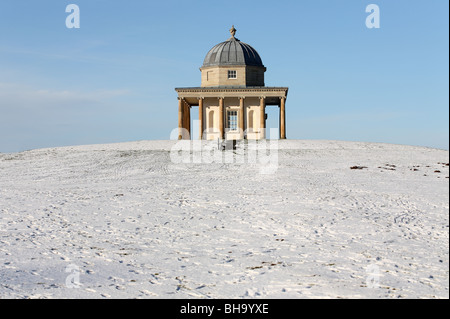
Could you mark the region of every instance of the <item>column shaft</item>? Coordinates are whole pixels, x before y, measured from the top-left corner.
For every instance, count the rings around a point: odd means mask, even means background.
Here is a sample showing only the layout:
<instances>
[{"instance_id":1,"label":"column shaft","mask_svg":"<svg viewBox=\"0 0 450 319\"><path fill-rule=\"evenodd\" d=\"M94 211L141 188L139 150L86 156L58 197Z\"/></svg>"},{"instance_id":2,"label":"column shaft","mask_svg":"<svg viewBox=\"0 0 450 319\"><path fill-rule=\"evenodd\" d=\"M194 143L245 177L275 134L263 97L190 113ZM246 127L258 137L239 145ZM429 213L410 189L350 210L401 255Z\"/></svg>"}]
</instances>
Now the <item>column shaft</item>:
<instances>
[{"instance_id":1,"label":"column shaft","mask_svg":"<svg viewBox=\"0 0 450 319\"><path fill-rule=\"evenodd\" d=\"M224 127L224 107L223 98L219 98L219 126L220 138L223 139L224 139L225 134Z\"/></svg>"},{"instance_id":2,"label":"column shaft","mask_svg":"<svg viewBox=\"0 0 450 319\"><path fill-rule=\"evenodd\" d=\"M265 99L266 98L262 97L260 99L260 134L259 138L261 139L265 139L266 135L265 121Z\"/></svg>"},{"instance_id":3,"label":"column shaft","mask_svg":"<svg viewBox=\"0 0 450 319\"><path fill-rule=\"evenodd\" d=\"M203 98L200 98L199 101L199 136L199 140L202 140L203 138L204 125L203 122Z\"/></svg>"},{"instance_id":4,"label":"column shaft","mask_svg":"<svg viewBox=\"0 0 450 319\"><path fill-rule=\"evenodd\" d=\"M184 104L182 98L178 99L178 139L181 140L183 136L183 106Z\"/></svg>"},{"instance_id":5,"label":"column shaft","mask_svg":"<svg viewBox=\"0 0 450 319\"><path fill-rule=\"evenodd\" d=\"M280 107L280 139L286 139L286 126L285 119L286 121L285 114L285 102L286 98L284 97L281 98Z\"/></svg>"},{"instance_id":6,"label":"column shaft","mask_svg":"<svg viewBox=\"0 0 450 319\"><path fill-rule=\"evenodd\" d=\"M186 120L187 122L187 126L186 128L188 132L188 136L187 139L190 139L191 133L191 119L190 114L191 108L189 104L186 104L187 112Z\"/></svg>"},{"instance_id":7,"label":"column shaft","mask_svg":"<svg viewBox=\"0 0 450 319\"><path fill-rule=\"evenodd\" d=\"M183 130L184 128L183 133L183 139L186 139L187 123L186 118L187 120L187 109L186 104L187 103L183 102Z\"/></svg>"},{"instance_id":8,"label":"column shaft","mask_svg":"<svg viewBox=\"0 0 450 319\"><path fill-rule=\"evenodd\" d=\"M244 98L241 97L240 100L239 117L239 123L240 139L243 139L244 137Z\"/></svg>"}]
</instances>

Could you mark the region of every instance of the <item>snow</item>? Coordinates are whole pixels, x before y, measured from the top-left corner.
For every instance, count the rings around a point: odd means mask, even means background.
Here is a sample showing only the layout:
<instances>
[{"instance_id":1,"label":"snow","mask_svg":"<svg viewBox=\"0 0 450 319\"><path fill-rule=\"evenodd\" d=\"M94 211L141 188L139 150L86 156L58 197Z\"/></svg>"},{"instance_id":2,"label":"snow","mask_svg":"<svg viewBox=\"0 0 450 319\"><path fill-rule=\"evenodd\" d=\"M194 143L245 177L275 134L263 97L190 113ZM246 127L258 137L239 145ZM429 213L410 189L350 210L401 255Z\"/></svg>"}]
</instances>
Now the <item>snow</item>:
<instances>
[{"instance_id":1,"label":"snow","mask_svg":"<svg viewBox=\"0 0 450 319\"><path fill-rule=\"evenodd\" d=\"M264 171L263 164L246 160L229 163L223 161L175 163L172 150L181 144L177 141L142 141L116 144L79 146L43 149L0 155L0 298L386 298L449 298L449 151L428 148L376 143L326 141L284 140L276 143L275 170ZM224 151L239 158L240 151L247 151L253 146L240 143L236 151ZM215 149L217 142L203 142L202 149Z\"/></svg>"}]
</instances>

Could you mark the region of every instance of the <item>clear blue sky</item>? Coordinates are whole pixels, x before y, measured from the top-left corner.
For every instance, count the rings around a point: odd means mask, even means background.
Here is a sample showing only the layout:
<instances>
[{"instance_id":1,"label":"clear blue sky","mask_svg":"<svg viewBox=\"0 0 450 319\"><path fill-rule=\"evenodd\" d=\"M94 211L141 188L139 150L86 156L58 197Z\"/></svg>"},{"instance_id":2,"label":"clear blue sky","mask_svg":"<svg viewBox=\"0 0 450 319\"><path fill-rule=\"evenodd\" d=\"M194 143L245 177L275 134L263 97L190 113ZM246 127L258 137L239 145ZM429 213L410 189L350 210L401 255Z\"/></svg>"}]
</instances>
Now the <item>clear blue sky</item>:
<instances>
[{"instance_id":1,"label":"clear blue sky","mask_svg":"<svg viewBox=\"0 0 450 319\"><path fill-rule=\"evenodd\" d=\"M324 139L380 142L449 148L449 4L447 0L408 1L404 0L357 0L227 1L69 0L11 1L1 0L0 5L0 152L11 152L46 147L156 139L169 139L170 131L177 126L177 103L175 87L200 86L200 67L208 50L229 37L229 29L233 23L237 30L236 37L254 47L260 54L266 68L266 86L288 86L287 113L287 137L293 139ZM80 7L80 29L66 29L66 6L73 3ZM377 4L381 12L379 29L366 29L366 5ZM276 123L274 110L269 110L270 123Z\"/></svg>"}]
</instances>

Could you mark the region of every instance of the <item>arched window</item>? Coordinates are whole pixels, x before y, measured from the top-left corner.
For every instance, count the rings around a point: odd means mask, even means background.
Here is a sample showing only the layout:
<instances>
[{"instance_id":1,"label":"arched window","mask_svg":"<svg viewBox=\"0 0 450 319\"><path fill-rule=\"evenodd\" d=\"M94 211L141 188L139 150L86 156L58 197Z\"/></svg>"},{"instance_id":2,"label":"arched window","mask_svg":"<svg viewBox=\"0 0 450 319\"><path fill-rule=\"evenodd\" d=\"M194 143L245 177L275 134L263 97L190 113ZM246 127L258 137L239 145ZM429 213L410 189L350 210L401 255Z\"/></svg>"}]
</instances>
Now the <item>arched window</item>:
<instances>
[{"instance_id":1,"label":"arched window","mask_svg":"<svg viewBox=\"0 0 450 319\"><path fill-rule=\"evenodd\" d=\"M248 114L248 123L247 128L249 132L253 132L254 115L254 111L252 110L250 110Z\"/></svg>"},{"instance_id":2,"label":"arched window","mask_svg":"<svg viewBox=\"0 0 450 319\"><path fill-rule=\"evenodd\" d=\"M209 113L208 124L209 132L213 132L214 130L214 111L211 110Z\"/></svg>"},{"instance_id":3,"label":"arched window","mask_svg":"<svg viewBox=\"0 0 450 319\"><path fill-rule=\"evenodd\" d=\"M237 131L238 129L238 112L233 110L229 111L227 111L227 128L231 131Z\"/></svg>"}]
</instances>

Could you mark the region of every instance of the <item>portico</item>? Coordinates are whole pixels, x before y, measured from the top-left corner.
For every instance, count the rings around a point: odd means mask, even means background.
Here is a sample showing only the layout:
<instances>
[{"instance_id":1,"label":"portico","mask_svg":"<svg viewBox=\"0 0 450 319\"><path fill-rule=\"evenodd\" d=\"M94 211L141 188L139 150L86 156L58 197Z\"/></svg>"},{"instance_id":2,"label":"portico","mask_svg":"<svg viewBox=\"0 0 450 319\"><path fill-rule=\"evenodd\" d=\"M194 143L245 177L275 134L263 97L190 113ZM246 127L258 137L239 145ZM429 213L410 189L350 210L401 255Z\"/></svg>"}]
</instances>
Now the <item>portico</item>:
<instances>
[{"instance_id":1,"label":"portico","mask_svg":"<svg viewBox=\"0 0 450 319\"><path fill-rule=\"evenodd\" d=\"M199 139L265 139L266 117L265 109L267 105L274 105L278 107L280 116L279 133L280 139L286 139L285 108L285 104L288 88L284 87L219 88L199 88L177 88L179 107L179 139L189 139L191 132L190 121L191 123L190 111L192 107L199 107L198 117L199 127Z\"/></svg>"}]
</instances>

